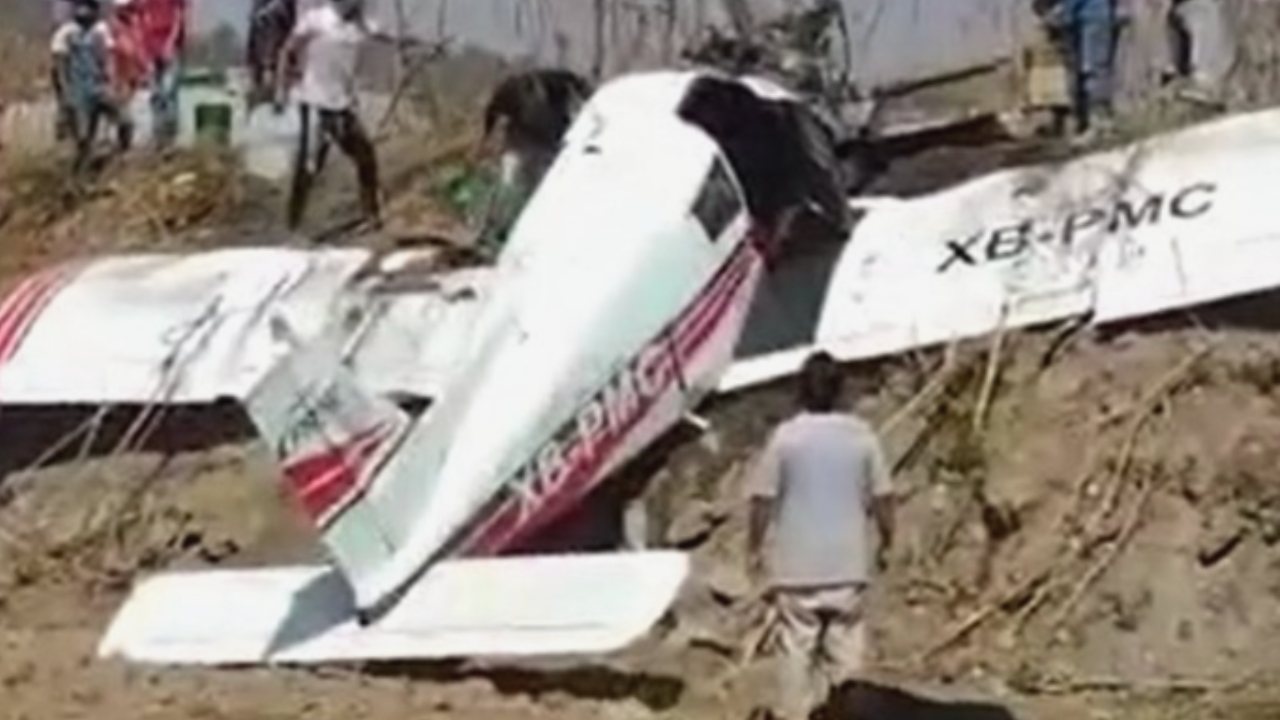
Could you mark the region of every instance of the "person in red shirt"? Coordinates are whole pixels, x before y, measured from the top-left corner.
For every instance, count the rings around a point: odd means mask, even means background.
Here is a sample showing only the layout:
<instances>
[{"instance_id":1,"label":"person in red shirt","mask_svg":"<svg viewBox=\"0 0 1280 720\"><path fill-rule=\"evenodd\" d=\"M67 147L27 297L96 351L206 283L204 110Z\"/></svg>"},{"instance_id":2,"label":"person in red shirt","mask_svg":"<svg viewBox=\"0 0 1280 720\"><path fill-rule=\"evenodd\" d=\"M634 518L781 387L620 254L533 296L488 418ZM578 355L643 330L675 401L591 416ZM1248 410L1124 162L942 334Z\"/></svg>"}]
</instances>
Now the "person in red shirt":
<instances>
[{"instance_id":1,"label":"person in red shirt","mask_svg":"<svg viewBox=\"0 0 1280 720\"><path fill-rule=\"evenodd\" d=\"M132 96L148 83L149 75L149 66L142 34L141 18L137 0L116 0L114 12L108 26L112 42L112 85L114 93L123 108L127 109Z\"/></svg>"},{"instance_id":2,"label":"person in red shirt","mask_svg":"<svg viewBox=\"0 0 1280 720\"><path fill-rule=\"evenodd\" d=\"M138 6L142 43L149 66L151 86L150 101L154 125L153 134L158 145L167 146L177 138L179 120L179 88L181 56L185 48L188 7L188 0L131 0Z\"/></svg>"}]
</instances>

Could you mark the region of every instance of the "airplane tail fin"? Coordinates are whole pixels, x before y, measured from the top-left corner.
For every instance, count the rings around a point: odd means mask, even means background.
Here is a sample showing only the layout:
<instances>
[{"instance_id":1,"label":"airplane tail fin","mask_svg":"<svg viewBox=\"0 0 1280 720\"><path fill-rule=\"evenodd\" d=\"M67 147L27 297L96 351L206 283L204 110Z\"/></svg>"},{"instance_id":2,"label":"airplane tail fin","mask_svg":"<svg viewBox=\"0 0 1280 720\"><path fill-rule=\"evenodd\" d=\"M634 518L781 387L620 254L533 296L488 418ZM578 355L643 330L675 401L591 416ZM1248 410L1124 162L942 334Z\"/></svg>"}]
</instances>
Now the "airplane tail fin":
<instances>
[{"instance_id":1,"label":"airplane tail fin","mask_svg":"<svg viewBox=\"0 0 1280 720\"><path fill-rule=\"evenodd\" d=\"M352 372L343 364L339 339L328 335L306 345L300 345L282 318L275 318L272 329L292 342L295 348L269 372L247 397L246 408L258 431L279 462L287 486L304 511L323 533L324 542L345 574L356 575L381 559L379 544L360 539L380 536L376 512L352 512L413 423L410 416L385 399L371 394L360 387ZM330 532L337 517L349 513L360 532Z\"/></svg>"}]
</instances>

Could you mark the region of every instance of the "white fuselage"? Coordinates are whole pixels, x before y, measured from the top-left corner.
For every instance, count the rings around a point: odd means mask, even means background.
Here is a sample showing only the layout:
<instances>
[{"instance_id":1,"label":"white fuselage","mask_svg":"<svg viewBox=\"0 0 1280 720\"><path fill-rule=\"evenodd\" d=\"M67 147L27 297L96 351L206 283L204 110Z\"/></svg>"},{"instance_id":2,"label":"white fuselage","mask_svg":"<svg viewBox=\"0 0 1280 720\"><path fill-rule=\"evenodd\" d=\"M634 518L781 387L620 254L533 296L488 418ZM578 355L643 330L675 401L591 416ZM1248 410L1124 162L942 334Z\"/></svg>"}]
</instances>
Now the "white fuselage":
<instances>
[{"instance_id":1,"label":"white fuselage","mask_svg":"<svg viewBox=\"0 0 1280 720\"><path fill-rule=\"evenodd\" d=\"M603 88L580 113L562 152L521 217L499 263L494 293L480 312L457 375L450 379L437 405L416 426L357 504L334 519L326 529L326 541L345 552L359 604L364 608L396 590L424 566L447 554L494 554L513 546L572 506L616 468L669 428L716 383L730 361L763 265L752 243L754 227L733 174L713 139L678 117L675 110L694 75L664 73L626 77Z\"/></svg>"}]
</instances>

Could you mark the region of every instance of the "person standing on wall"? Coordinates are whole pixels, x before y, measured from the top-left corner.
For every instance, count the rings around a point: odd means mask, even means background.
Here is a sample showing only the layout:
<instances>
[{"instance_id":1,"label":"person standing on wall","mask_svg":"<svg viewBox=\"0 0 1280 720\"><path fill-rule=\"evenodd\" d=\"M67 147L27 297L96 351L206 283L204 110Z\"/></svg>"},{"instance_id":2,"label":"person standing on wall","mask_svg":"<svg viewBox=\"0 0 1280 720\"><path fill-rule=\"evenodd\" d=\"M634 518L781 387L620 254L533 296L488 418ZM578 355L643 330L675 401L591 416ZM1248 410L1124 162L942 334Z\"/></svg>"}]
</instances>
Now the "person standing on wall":
<instances>
[{"instance_id":1,"label":"person standing on wall","mask_svg":"<svg viewBox=\"0 0 1280 720\"><path fill-rule=\"evenodd\" d=\"M381 226L378 163L374 147L358 115L357 64L359 48L370 39L388 40L387 36L373 29L366 18L362 0L325 0L302 14L282 50L276 76L278 84L277 107L283 107L290 75L287 68L301 57L302 74L297 97L300 105L301 125L297 155L287 214L288 227L297 228L302 219L313 180L325 163L330 143L334 143L351 159L357 170L364 222L375 228Z\"/></svg>"},{"instance_id":2,"label":"person standing on wall","mask_svg":"<svg viewBox=\"0 0 1280 720\"><path fill-rule=\"evenodd\" d=\"M839 683L851 680L862 670L866 642L864 604L874 565L882 564L894 534L892 488L880 441L864 419L839 410L843 384L842 370L830 355L818 352L806 361L799 377L799 413L776 429L748 480L750 511L747 549L752 577L760 577L767 568L767 593L777 611L781 644L777 679L778 696L775 708L784 720L806 720ZM879 531L879 551L873 554L870 532L873 521ZM772 550L766 563L763 547L772 528Z\"/></svg>"},{"instance_id":3,"label":"person standing on wall","mask_svg":"<svg viewBox=\"0 0 1280 720\"><path fill-rule=\"evenodd\" d=\"M1169 60L1165 75L1166 81L1177 84L1177 98L1218 109L1225 106L1226 82L1236 64L1238 54L1235 35L1231 28L1222 0L1173 0L1167 20L1170 41Z\"/></svg>"},{"instance_id":4,"label":"person standing on wall","mask_svg":"<svg viewBox=\"0 0 1280 720\"><path fill-rule=\"evenodd\" d=\"M1113 99L1114 87L1114 64L1117 35L1117 17L1115 0L1066 0L1071 54L1075 80L1074 87L1077 127L1081 133L1092 135L1109 132L1114 123Z\"/></svg>"},{"instance_id":5,"label":"person standing on wall","mask_svg":"<svg viewBox=\"0 0 1280 720\"><path fill-rule=\"evenodd\" d=\"M1033 7L1053 33L1062 38L1072 71L1072 92L1076 130L1085 139L1108 132L1114 123L1113 103L1114 63L1118 24L1116 0L1033 0Z\"/></svg>"}]
</instances>

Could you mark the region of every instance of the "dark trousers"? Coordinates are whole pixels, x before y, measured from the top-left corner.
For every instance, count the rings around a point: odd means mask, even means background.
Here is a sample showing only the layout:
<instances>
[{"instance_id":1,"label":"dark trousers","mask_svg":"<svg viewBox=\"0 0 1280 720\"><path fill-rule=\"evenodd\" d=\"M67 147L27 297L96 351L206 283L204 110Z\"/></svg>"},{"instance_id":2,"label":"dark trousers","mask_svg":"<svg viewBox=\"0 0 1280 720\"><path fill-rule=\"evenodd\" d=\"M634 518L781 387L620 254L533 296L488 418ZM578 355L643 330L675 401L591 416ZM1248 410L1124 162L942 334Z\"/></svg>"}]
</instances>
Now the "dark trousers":
<instances>
[{"instance_id":1,"label":"dark trousers","mask_svg":"<svg viewBox=\"0 0 1280 720\"><path fill-rule=\"evenodd\" d=\"M1068 15L1070 46L1073 69L1076 118L1078 127L1086 130L1094 119L1111 116L1112 108L1114 54L1116 38L1116 16L1110 0L1077 0Z\"/></svg>"},{"instance_id":2,"label":"dark trousers","mask_svg":"<svg viewBox=\"0 0 1280 720\"><path fill-rule=\"evenodd\" d=\"M331 144L336 144L351 160L357 169L362 209L366 219L377 220L380 216L379 187L379 173L375 149L354 110L327 110L303 104L300 108L301 124L287 219L291 228L297 228L305 212L308 197L315 177L325 165Z\"/></svg>"},{"instance_id":3,"label":"dark trousers","mask_svg":"<svg viewBox=\"0 0 1280 720\"><path fill-rule=\"evenodd\" d=\"M78 175L87 170L92 159L93 146L97 138L102 121L106 119L115 125L119 150L123 152L128 150L132 144L133 126L127 114L112 100L104 96L81 97L63 106L75 146L74 172Z\"/></svg>"}]
</instances>

